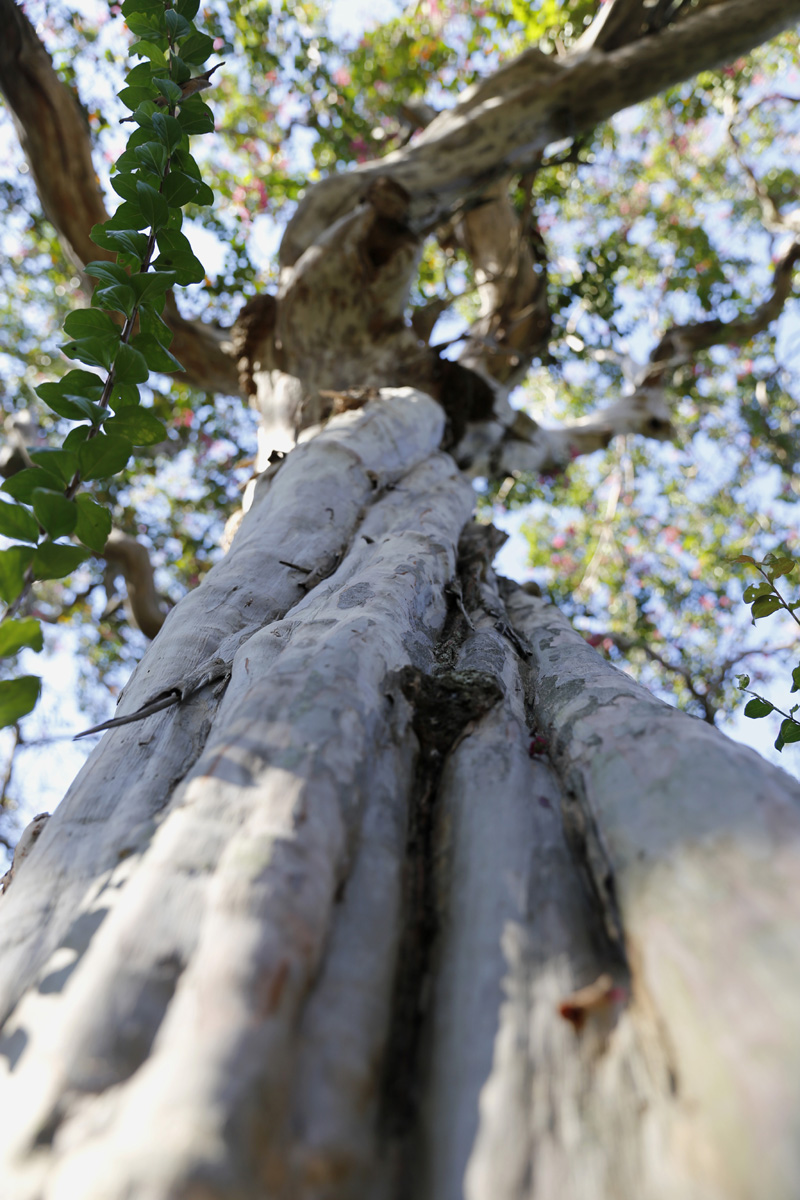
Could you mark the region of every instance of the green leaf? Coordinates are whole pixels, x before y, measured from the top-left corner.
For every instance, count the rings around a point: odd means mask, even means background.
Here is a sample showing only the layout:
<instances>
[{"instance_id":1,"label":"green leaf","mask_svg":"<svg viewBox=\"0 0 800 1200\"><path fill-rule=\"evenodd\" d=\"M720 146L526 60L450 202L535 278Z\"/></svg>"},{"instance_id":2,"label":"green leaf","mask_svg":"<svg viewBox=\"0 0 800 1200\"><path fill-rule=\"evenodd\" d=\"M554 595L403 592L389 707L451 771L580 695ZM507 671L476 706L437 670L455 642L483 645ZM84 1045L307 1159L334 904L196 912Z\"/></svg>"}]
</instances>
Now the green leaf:
<instances>
[{"instance_id":1,"label":"green leaf","mask_svg":"<svg viewBox=\"0 0 800 1200\"><path fill-rule=\"evenodd\" d=\"M72 369L57 382L40 385L35 389L37 394L48 403L51 392L47 389L56 388L64 395L85 397L94 401L100 401L104 386L104 379L94 373L77 369Z\"/></svg>"},{"instance_id":2,"label":"green leaf","mask_svg":"<svg viewBox=\"0 0 800 1200\"><path fill-rule=\"evenodd\" d=\"M108 285L116 283L126 284L130 282L130 276L125 270L116 264L105 261L91 261L84 269L85 273L104 282Z\"/></svg>"},{"instance_id":3,"label":"green leaf","mask_svg":"<svg viewBox=\"0 0 800 1200\"><path fill-rule=\"evenodd\" d=\"M796 568L796 562L791 558L784 556L777 558L770 562L768 572L771 579L776 579L790 574Z\"/></svg>"},{"instance_id":4,"label":"green leaf","mask_svg":"<svg viewBox=\"0 0 800 1200\"><path fill-rule=\"evenodd\" d=\"M160 141L149 141L136 148L134 153L137 160L141 165L157 174L162 175L166 168L168 155L166 150Z\"/></svg>"},{"instance_id":5,"label":"green leaf","mask_svg":"<svg viewBox=\"0 0 800 1200\"><path fill-rule=\"evenodd\" d=\"M51 541L46 541L36 551L33 562L34 578L39 580L56 579L69 575L82 562L89 556L86 548L56 544Z\"/></svg>"},{"instance_id":6,"label":"green leaf","mask_svg":"<svg viewBox=\"0 0 800 1200\"><path fill-rule=\"evenodd\" d=\"M792 679L793 683L790 691L793 692L800 690L800 664L796 667L792 669Z\"/></svg>"},{"instance_id":7,"label":"green leaf","mask_svg":"<svg viewBox=\"0 0 800 1200\"><path fill-rule=\"evenodd\" d=\"M777 596L771 595L759 597L752 605L751 610L753 620L769 615L782 607L781 603Z\"/></svg>"},{"instance_id":8,"label":"green leaf","mask_svg":"<svg viewBox=\"0 0 800 1200\"><path fill-rule=\"evenodd\" d=\"M88 439L90 431L90 427L86 425L81 425L69 431L62 444L62 448L76 452L79 447ZM110 410L103 409L98 411L105 413L103 419L110 414Z\"/></svg>"},{"instance_id":9,"label":"green leaf","mask_svg":"<svg viewBox=\"0 0 800 1200\"><path fill-rule=\"evenodd\" d=\"M40 622L33 618L4 620L0 625L0 657L9 657L15 654L22 648L29 648L37 652L41 651L43 647L43 639Z\"/></svg>"},{"instance_id":10,"label":"green leaf","mask_svg":"<svg viewBox=\"0 0 800 1200\"><path fill-rule=\"evenodd\" d=\"M62 494L50 490L38 489L33 492L33 504L34 512L39 523L53 540L72 532L76 526L78 511L74 502L68 499Z\"/></svg>"},{"instance_id":11,"label":"green leaf","mask_svg":"<svg viewBox=\"0 0 800 1200\"><path fill-rule=\"evenodd\" d=\"M174 166L187 175L193 178L199 182L202 178L201 169L186 146L182 147L175 151L173 158Z\"/></svg>"},{"instance_id":12,"label":"green leaf","mask_svg":"<svg viewBox=\"0 0 800 1200\"><path fill-rule=\"evenodd\" d=\"M737 686L741 689L745 689L749 686L750 680L749 675L745 674L738 674L737 677Z\"/></svg>"},{"instance_id":13,"label":"green leaf","mask_svg":"<svg viewBox=\"0 0 800 1200\"><path fill-rule=\"evenodd\" d=\"M165 293L173 286L176 281L174 272L150 271L134 276L134 284L136 288L140 303L147 302L154 304L157 298L163 307Z\"/></svg>"},{"instance_id":14,"label":"green leaf","mask_svg":"<svg viewBox=\"0 0 800 1200\"><path fill-rule=\"evenodd\" d=\"M743 597L745 603L750 603L761 596L767 595L771 595L773 591L771 584L764 582L749 584L744 590Z\"/></svg>"},{"instance_id":15,"label":"green leaf","mask_svg":"<svg viewBox=\"0 0 800 1200\"><path fill-rule=\"evenodd\" d=\"M7 727L15 724L35 707L41 688L41 678L34 676L21 676L15 679L0 682L0 727Z\"/></svg>"},{"instance_id":16,"label":"green leaf","mask_svg":"<svg viewBox=\"0 0 800 1200\"><path fill-rule=\"evenodd\" d=\"M167 201L156 189L145 183L137 183L136 189L137 201L144 215L146 224L156 231L167 224L169 213Z\"/></svg>"},{"instance_id":17,"label":"green leaf","mask_svg":"<svg viewBox=\"0 0 800 1200\"><path fill-rule=\"evenodd\" d=\"M733 563L750 564L754 564L755 560L751 555L741 554L729 560Z\"/></svg>"},{"instance_id":18,"label":"green leaf","mask_svg":"<svg viewBox=\"0 0 800 1200\"><path fill-rule=\"evenodd\" d=\"M140 229L146 225L144 215L135 200L135 186L133 192L133 198L128 197L109 220L105 224L105 229ZM123 177L115 176L114 181L123 178L130 180L130 176Z\"/></svg>"},{"instance_id":19,"label":"green leaf","mask_svg":"<svg viewBox=\"0 0 800 1200\"><path fill-rule=\"evenodd\" d=\"M39 536L38 523L30 512L16 504L0 503L0 534L5 537L23 542L37 543Z\"/></svg>"},{"instance_id":20,"label":"green leaf","mask_svg":"<svg viewBox=\"0 0 800 1200\"><path fill-rule=\"evenodd\" d=\"M137 177L127 171L119 171L110 177L110 182L113 189L125 200L134 202L138 205L136 194ZM101 228L107 229L110 223L106 222ZM136 221L136 228L140 224ZM140 235L145 237L146 240L146 235ZM131 226L133 229L133 222Z\"/></svg>"},{"instance_id":21,"label":"green leaf","mask_svg":"<svg viewBox=\"0 0 800 1200\"><path fill-rule=\"evenodd\" d=\"M143 103L154 98L152 87L138 85L140 86L130 86L122 88L117 94L119 98L122 102L129 110L134 111Z\"/></svg>"},{"instance_id":22,"label":"green leaf","mask_svg":"<svg viewBox=\"0 0 800 1200\"><path fill-rule=\"evenodd\" d=\"M163 56L159 59L152 53L158 50L157 41L162 36L163 27L137 15L131 15L126 22L134 36L141 39L131 46L130 51L132 55L153 57L163 70L166 66L166 60Z\"/></svg>"},{"instance_id":23,"label":"green leaf","mask_svg":"<svg viewBox=\"0 0 800 1200\"><path fill-rule=\"evenodd\" d=\"M115 381L112 391L110 402L115 411L126 407L138 405L140 400L138 386L134 384L122 383Z\"/></svg>"},{"instance_id":24,"label":"green leaf","mask_svg":"<svg viewBox=\"0 0 800 1200\"><path fill-rule=\"evenodd\" d=\"M194 199L199 190L199 182L179 171L172 170L166 178L163 186L162 193L170 207L180 207Z\"/></svg>"},{"instance_id":25,"label":"green leaf","mask_svg":"<svg viewBox=\"0 0 800 1200\"><path fill-rule=\"evenodd\" d=\"M171 155L180 145L184 135L179 122L173 117L167 114L155 113L152 119L154 132Z\"/></svg>"},{"instance_id":26,"label":"green leaf","mask_svg":"<svg viewBox=\"0 0 800 1200\"><path fill-rule=\"evenodd\" d=\"M774 709L774 705L767 701L759 697L755 697L746 704L744 711L745 716L754 719L762 718L770 714Z\"/></svg>"},{"instance_id":27,"label":"green leaf","mask_svg":"<svg viewBox=\"0 0 800 1200\"><path fill-rule=\"evenodd\" d=\"M92 298L92 305L103 309L121 312L127 317L132 317L137 301L136 293L130 285L112 285L108 287L99 287L95 289ZM138 259L133 260L138 263Z\"/></svg>"},{"instance_id":28,"label":"green leaf","mask_svg":"<svg viewBox=\"0 0 800 1200\"><path fill-rule=\"evenodd\" d=\"M39 468L26 468L7 479L0 487L0 491L4 492L21 502L27 504L32 504L33 493L37 488L48 487L58 490L63 490L63 484L48 472Z\"/></svg>"},{"instance_id":29,"label":"green leaf","mask_svg":"<svg viewBox=\"0 0 800 1200\"><path fill-rule=\"evenodd\" d=\"M174 40L191 34L192 28L191 24L179 13L173 9L167 9L164 13L168 35Z\"/></svg>"},{"instance_id":30,"label":"green leaf","mask_svg":"<svg viewBox=\"0 0 800 1200\"><path fill-rule=\"evenodd\" d=\"M140 27L139 40L131 46L130 53L139 57L145 57L150 60L151 66L147 64L138 64L142 66L147 66L152 78L152 70L157 69L163 71L168 69L167 57L162 49L158 44L157 37L158 30L149 25L142 23Z\"/></svg>"},{"instance_id":31,"label":"green leaf","mask_svg":"<svg viewBox=\"0 0 800 1200\"><path fill-rule=\"evenodd\" d=\"M185 370L179 361L153 337L146 334L139 334L134 338L132 343L136 350L142 354L150 370L168 373Z\"/></svg>"},{"instance_id":32,"label":"green leaf","mask_svg":"<svg viewBox=\"0 0 800 1200\"><path fill-rule=\"evenodd\" d=\"M78 516L75 532L80 541L97 553L102 553L111 530L112 521L110 512L84 493L77 496L75 502L78 509Z\"/></svg>"},{"instance_id":33,"label":"green leaf","mask_svg":"<svg viewBox=\"0 0 800 1200\"><path fill-rule=\"evenodd\" d=\"M53 387L53 391L41 396L46 404L58 415L74 421L89 420L93 423L101 423L107 410L82 396L62 395L57 384L46 384L39 387ZM35 389L40 393L40 388Z\"/></svg>"},{"instance_id":34,"label":"green leaf","mask_svg":"<svg viewBox=\"0 0 800 1200\"><path fill-rule=\"evenodd\" d=\"M72 480L77 466L76 455L61 448L47 448L30 452L30 457L34 463L52 476L58 490L62 490L62 485L67 484ZM39 486L50 488L51 484L45 482Z\"/></svg>"},{"instance_id":35,"label":"green leaf","mask_svg":"<svg viewBox=\"0 0 800 1200\"><path fill-rule=\"evenodd\" d=\"M121 9L122 13L126 20L130 16L135 14L148 16L152 19L159 17L163 11L164 6L162 0L124 0Z\"/></svg>"},{"instance_id":36,"label":"green leaf","mask_svg":"<svg viewBox=\"0 0 800 1200\"><path fill-rule=\"evenodd\" d=\"M173 52L170 58L170 77L178 83L182 85L190 78L192 73L189 67L183 58Z\"/></svg>"},{"instance_id":37,"label":"green leaf","mask_svg":"<svg viewBox=\"0 0 800 1200\"><path fill-rule=\"evenodd\" d=\"M180 102L182 94L182 89L177 83L170 79L160 78L154 78L153 83L157 90L170 106L175 106Z\"/></svg>"},{"instance_id":38,"label":"green leaf","mask_svg":"<svg viewBox=\"0 0 800 1200\"><path fill-rule=\"evenodd\" d=\"M13 546L0 552L0 598L9 605L15 600L22 590L25 572L33 559L35 552L34 547L24 546Z\"/></svg>"},{"instance_id":39,"label":"green leaf","mask_svg":"<svg viewBox=\"0 0 800 1200\"><path fill-rule=\"evenodd\" d=\"M121 344L115 362L115 376L120 382L136 384L148 382L149 370L146 360L142 354L130 345Z\"/></svg>"},{"instance_id":40,"label":"green leaf","mask_svg":"<svg viewBox=\"0 0 800 1200\"><path fill-rule=\"evenodd\" d=\"M67 357L83 362L88 365L99 366L109 371L114 355L114 345L110 340L96 337L91 337L63 344L59 347Z\"/></svg>"},{"instance_id":41,"label":"green leaf","mask_svg":"<svg viewBox=\"0 0 800 1200\"><path fill-rule=\"evenodd\" d=\"M141 306L139 312L140 328L143 333L156 338L162 347L168 348L173 340L173 332L158 313L145 304Z\"/></svg>"},{"instance_id":42,"label":"green leaf","mask_svg":"<svg viewBox=\"0 0 800 1200\"><path fill-rule=\"evenodd\" d=\"M215 199L213 191L207 184L200 182L194 202L197 206L209 206L213 204Z\"/></svg>"},{"instance_id":43,"label":"green leaf","mask_svg":"<svg viewBox=\"0 0 800 1200\"><path fill-rule=\"evenodd\" d=\"M205 270L202 263L195 257L188 238L180 232L172 230L162 230L158 236L159 256L154 265L158 269L171 269L175 271L178 284L183 285L200 282L205 278Z\"/></svg>"},{"instance_id":44,"label":"green leaf","mask_svg":"<svg viewBox=\"0 0 800 1200\"><path fill-rule=\"evenodd\" d=\"M791 718L787 718L781 723L780 736L785 744L794 743L800 741L800 724Z\"/></svg>"},{"instance_id":45,"label":"green leaf","mask_svg":"<svg viewBox=\"0 0 800 1200\"><path fill-rule=\"evenodd\" d=\"M195 30L188 39L181 44L180 51L181 58L186 62L201 66L213 52L213 39L207 35Z\"/></svg>"},{"instance_id":46,"label":"green leaf","mask_svg":"<svg viewBox=\"0 0 800 1200\"><path fill-rule=\"evenodd\" d=\"M167 437L167 432L165 427L150 409L138 407L124 409L107 423L106 428L109 434L116 434L125 438L134 445L153 445L165 441Z\"/></svg>"},{"instance_id":47,"label":"green leaf","mask_svg":"<svg viewBox=\"0 0 800 1200\"><path fill-rule=\"evenodd\" d=\"M150 83L152 79L152 69L146 61L131 68L126 77L126 83L130 85L146 85Z\"/></svg>"},{"instance_id":48,"label":"green leaf","mask_svg":"<svg viewBox=\"0 0 800 1200\"><path fill-rule=\"evenodd\" d=\"M214 122L213 115L209 107L197 96L193 96L182 105L177 119L186 135L211 133L214 129Z\"/></svg>"},{"instance_id":49,"label":"green leaf","mask_svg":"<svg viewBox=\"0 0 800 1200\"><path fill-rule=\"evenodd\" d=\"M100 434L80 447L78 454L81 474L85 480L104 478L117 473L125 467L132 451L131 443L125 438Z\"/></svg>"},{"instance_id":50,"label":"green leaf","mask_svg":"<svg viewBox=\"0 0 800 1200\"><path fill-rule=\"evenodd\" d=\"M177 0L175 7L178 12L188 20L193 20L197 13L200 4L200 0Z\"/></svg>"},{"instance_id":51,"label":"green leaf","mask_svg":"<svg viewBox=\"0 0 800 1200\"><path fill-rule=\"evenodd\" d=\"M109 229L106 224L93 226L91 233L92 240L99 246L119 252L129 253L141 261L145 259L148 241L147 235L134 229Z\"/></svg>"},{"instance_id":52,"label":"green leaf","mask_svg":"<svg viewBox=\"0 0 800 1200\"><path fill-rule=\"evenodd\" d=\"M113 341L119 338L119 328L107 314L95 308L75 309L67 315L64 321L63 326L67 334L72 338L76 340L87 337L96 337L107 338Z\"/></svg>"}]
</instances>

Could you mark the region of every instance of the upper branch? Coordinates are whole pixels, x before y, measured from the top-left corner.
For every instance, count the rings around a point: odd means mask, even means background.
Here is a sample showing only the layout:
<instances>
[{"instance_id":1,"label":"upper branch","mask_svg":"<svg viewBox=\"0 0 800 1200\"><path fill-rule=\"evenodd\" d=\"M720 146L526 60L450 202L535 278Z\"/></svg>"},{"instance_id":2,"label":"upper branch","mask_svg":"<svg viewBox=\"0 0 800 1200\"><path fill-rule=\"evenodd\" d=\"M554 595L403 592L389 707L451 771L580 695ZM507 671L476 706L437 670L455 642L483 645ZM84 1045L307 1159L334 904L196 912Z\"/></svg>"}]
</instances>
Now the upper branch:
<instances>
[{"instance_id":1,"label":"upper branch","mask_svg":"<svg viewBox=\"0 0 800 1200\"><path fill-rule=\"evenodd\" d=\"M453 108L442 113L424 129L414 143L356 171L322 181L309 191L289 226L281 248L281 265L291 266L331 223L345 214L375 175L389 175L409 193L408 227L421 233L430 230L503 175L526 169L553 142L588 131L620 110L642 101L702 71L739 57L800 20L800 0L722 0L708 8L692 9L682 20L607 53L597 47L576 50L558 59L531 48L465 92Z\"/></svg>"},{"instance_id":2,"label":"upper branch","mask_svg":"<svg viewBox=\"0 0 800 1200\"><path fill-rule=\"evenodd\" d=\"M59 80L49 56L24 12L11 0L0 0L0 90L6 98L45 213L55 229L69 259L80 268L88 261L110 257L109 253L90 241L91 227L108 219L98 178L92 161L89 131L75 95ZM175 335L171 349L184 367L188 381L205 389L235 394L239 391L235 360L225 332L217 326L182 319L173 300L165 312L165 319Z\"/></svg>"},{"instance_id":3,"label":"upper branch","mask_svg":"<svg viewBox=\"0 0 800 1200\"><path fill-rule=\"evenodd\" d=\"M0 0L0 22L4 31L0 43L0 88L9 106L22 148L28 160L45 215L56 228L69 258L79 268L92 259L111 257L108 252L95 247L89 240L90 227L108 219L93 162L84 118L74 95L56 75L51 59L24 13L12 0Z\"/></svg>"},{"instance_id":4,"label":"upper branch","mask_svg":"<svg viewBox=\"0 0 800 1200\"><path fill-rule=\"evenodd\" d=\"M767 328L780 314L792 291L795 266L800 259L800 241L793 240L775 265L771 290L764 301L749 314L745 314L728 321L716 319L670 326L651 354L641 387L652 386L661 382L665 374L673 371L687 362L697 353L719 344L743 345Z\"/></svg>"}]
</instances>

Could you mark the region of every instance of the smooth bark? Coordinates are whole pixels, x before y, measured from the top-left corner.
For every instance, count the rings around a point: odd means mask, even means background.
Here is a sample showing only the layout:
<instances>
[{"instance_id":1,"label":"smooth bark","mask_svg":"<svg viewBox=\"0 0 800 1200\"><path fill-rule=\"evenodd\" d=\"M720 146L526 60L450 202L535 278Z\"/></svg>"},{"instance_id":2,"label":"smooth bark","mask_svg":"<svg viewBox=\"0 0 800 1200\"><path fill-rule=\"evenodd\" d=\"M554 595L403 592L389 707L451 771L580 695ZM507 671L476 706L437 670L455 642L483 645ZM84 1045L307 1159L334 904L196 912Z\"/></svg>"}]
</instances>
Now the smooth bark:
<instances>
[{"instance_id":1,"label":"smooth bark","mask_svg":"<svg viewBox=\"0 0 800 1200\"><path fill-rule=\"evenodd\" d=\"M110 733L45 829L2 900L4 1183L9 1200L132 1197L492 1197L699 1198L795 1195L800 1028L793 1002L800 966L796 920L800 849L800 786L711 728L666 706L601 659L551 607L494 578L487 564L497 544L485 527L469 527L471 489L438 444L443 418L437 404L419 393L395 392L341 417L290 455L257 496L227 558L168 620L125 694L131 710L203 656L219 653L233 661L227 690ZM617 990L578 1026L558 1011L571 992L609 972ZM330 569L332 549L342 561L304 594L297 567Z\"/></svg>"}]
</instances>

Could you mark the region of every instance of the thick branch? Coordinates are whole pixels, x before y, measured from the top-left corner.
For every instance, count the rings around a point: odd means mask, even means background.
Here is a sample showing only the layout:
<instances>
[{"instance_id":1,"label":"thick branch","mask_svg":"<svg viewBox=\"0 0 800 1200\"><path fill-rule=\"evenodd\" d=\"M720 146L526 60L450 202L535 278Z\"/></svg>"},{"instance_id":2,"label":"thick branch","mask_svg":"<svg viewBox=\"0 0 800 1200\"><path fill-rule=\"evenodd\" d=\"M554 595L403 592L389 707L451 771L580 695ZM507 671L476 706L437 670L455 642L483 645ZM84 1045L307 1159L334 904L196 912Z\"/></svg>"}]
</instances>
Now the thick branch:
<instances>
[{"instance_id":1,"label":"thick branch","mask_svg":"<svg viewBox=\"0 0 800 1200\"><path fill-rule=\"evenodd\" d=\"M750 0L725 0L709 8L696 11L671 27L607 54L595 49L555 59L532 48L463 94L458 104L438 116L412 144L350 174L323 181L309 192L288 229L281 248L281 264L292 265L334 220L346 213L372 177L389 174L411 194L409 224L420 231L432 228L471 196L482 194L490 181L528 165L553 142L591 129L620 110L647 99L703 70L736 58L794 24L800 17L800 0L767 0L755 7Z\"/></svg>"},{"instance_id":2,"label":"thick branch","mask_svg":"<svg viewBox=\"0 0 800 1200\"><path fill-rule=\"evenodd\" d=\"M528 369L532 356L546 351L551 329L547 292L546 273L541 264L543 247L535 229L530 227L530 211L521 220L508 198L509 181L503 178L493 186L487 197L488 202L472 209L458 226L458 238L473 262L481 303L481 313L470 329L468 340L459 358L463 365L484 372L509 388L522 380Z\"/></svg>"},{"instance_id":3,"label":"thick branch","mask_svg":"<svg viewBox=\"0 0 800 1200\"><path fill-rule=\"evenodd\" d=\"M108 219L97 175L92 162L89 134L82 111L73 93L58 78L51 60L23 11L10 0L0 0L0 88L10 109L46 215L55 228L67 256L79 269L88 261L114 256L93 244L89 236L92 226ZM175 335L172 350L185 367L187 379L196 386L235 395L239 391L235 364L222 329L183 319L172 300L164 317Z\"/></svg>"},{"instance_id":4,"label":"thick branch","mask_svg":"<svg viewBox=\"0 0 800 1200\"><path fill-rule=\"evenodd\" d=\"M737 57L792 23L800 13L800 0L769 0L756 11L747 0L722 0L718 4L680 11L680 21L642 37L635 6L617 5L629 14L625 36L638 39L606 53L599 35L595 47L557 58L532 48L466 92L454 107L435 118L412 144L354 172L323 181L309 191L288 228L281 247L282 276L277 325L285 369L297 385L296 426L305 424L302 408L319 389L332 386L319 376L331 365L341 387L353 386L350 377L360 364L362 347L344 330L340 280L358 278L366 261L374 269L368 287L381 297L381 312L402 312L416 255L391 256L388 264L370 259L366 238L372 223L364 204L377 181L398 187L407 198L402 215L402 235L417 239L444 221L457 222L486 292L495 287L494 307L483 309L482 345L472 337L465 362L493 381L498 398L492 423L485 413L468 418L467 444L456 446L457 461L477 469L550 470L626 431L668 437L671 425L658 389L642 387L599 416L567 431L510 432L516 416L504 400L504 390L537 351L545 333L546 313L539 304L529 263L517 278L508 268L513 240L520 249L519 227L506 201L496 196L503 180L539 161L549 143L590 130L616 112L719 63ZM370 331L370 360L387 374L383 382L398 382L398 347L408 366L408 331L382 323ZM648 13L647 23L668 21L679 11L672 5ZM315 353L310 367L306 350L312 328ZM408 381L435 394L423 375ZM291 329L280 309L294 305ZM277 391L270 381L269 409L275 409ZM314 320L307 311L312 296Z\"/></svg>"},{"instance_id":5,"label":"thick branch","mask_svg":"<svg viewBox=\"0 0 800 1200\"><path fill-rule=\"evenodd\" d=\"M800 242L793 241L776 264L770 294L753 312L727 321L716 319L673 326L665 333L652 353L642 386L652 386L660 382L667 371L671 372L688 361L697 353L719 344L744 345L779 317L792 290L794 267L800 259Z\"/></svg>"},{"instance_id":6,"label":"thick branch","mask_svg":"<svg viewBox=\"0 0 800 1200\"><path fill-rule=\"evenodd\" d=\"M134 538L118 530L112 530L103 551L103 557L121 571L125 579L128 599L129 614L136 626L149 638L154 638L162 626L166 616L161 598L155 588L154 575L147 548Z\"/></svg>"}]
</instances>

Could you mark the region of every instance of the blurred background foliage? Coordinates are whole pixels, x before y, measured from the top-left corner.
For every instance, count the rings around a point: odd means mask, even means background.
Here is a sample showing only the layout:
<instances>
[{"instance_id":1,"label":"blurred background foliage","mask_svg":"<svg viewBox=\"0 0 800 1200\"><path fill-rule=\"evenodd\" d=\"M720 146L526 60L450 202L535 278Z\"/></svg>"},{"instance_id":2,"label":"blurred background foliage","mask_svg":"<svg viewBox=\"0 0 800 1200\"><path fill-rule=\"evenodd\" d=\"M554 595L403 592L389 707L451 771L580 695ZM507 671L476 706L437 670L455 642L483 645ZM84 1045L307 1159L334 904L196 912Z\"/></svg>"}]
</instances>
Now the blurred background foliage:
<instances>
[{"instance_id":1,"label":"blurred background foliage","mask_svg":"<svg viewBox=\"0 0 800 1200\"><path fill-rule=\"evenodd\" d=\"M800 340L797 298L790 297L779 320L745 346L719 346L702 354L669 385L676 442L616 439L608 450L574 462L561 477L478 480L480 512L524 536L502 560L518 577L534 579L569 615L600 650L670 700L709 720L731 711L743 654L752 679L768 676L775 663L741 601L741 571L729 562L740 552L797 551L797 392ZM618 116L575 144L554 146L534 180L520 180L514 197L546 249L554 327L550 352L512 399L545 426L580 417L612 401L671 324L747 313L764 300L796 204L800 142L798 36L789 33L750 56ZM553 54L569 50L599 8L595 0L497 1L490 5L444 0L373 4L208 0L200 12L225 67L210 98L218 131L197 150L217 199L212 210L190 210L184 228L208 271L205 282L182 290L182 312L229 324L247 297L274 286L280 234L305 188L322 176L399 149L469 84L532 43ZM142 453L108 491L116 525L150 547L161 592L174 604L218 556L221 527L239 502L255 448L255 417L239 399L201 393L163 378L152 389L152 404L169 429L168 442ZM37 404L33 387L67 368L58 351L60 324L78 296L79 280L44 217L9 115L0 111L0 193L5 214L0 269L0 380L5 414L31 410L45 443L58 437L57 418ZM63 78L81 100L106 203L115 203L107 179L125 140L119 101L128 37L117 6L94 0L27 0L24 6ZM74 729L107 715L145 641L109 603L102 561L92 560L68 582L45 585L33 605L52 627L52 653L75 656ZM470 262L450 241L429 240L411 302L442 312L432 342L457 341L476 306ZM51 710L22 740L57 732ZM20 779L6 777L5 802L24 792ZM370 25L364 11L386 19Z\"/></svg>"}]
</instances>

